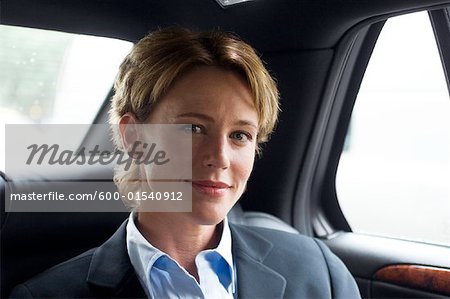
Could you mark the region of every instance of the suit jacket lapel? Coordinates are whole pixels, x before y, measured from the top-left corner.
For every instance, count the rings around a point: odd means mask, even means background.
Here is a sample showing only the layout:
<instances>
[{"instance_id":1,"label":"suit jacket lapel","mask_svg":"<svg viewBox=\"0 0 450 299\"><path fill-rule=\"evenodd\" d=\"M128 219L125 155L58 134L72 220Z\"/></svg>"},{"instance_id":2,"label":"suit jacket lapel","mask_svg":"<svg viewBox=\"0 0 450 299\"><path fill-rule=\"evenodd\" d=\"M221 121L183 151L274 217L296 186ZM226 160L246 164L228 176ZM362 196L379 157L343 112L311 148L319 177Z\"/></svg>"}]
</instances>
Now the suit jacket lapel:
<instances>
[{"instance_id":1,"label":"suit jacket lapel","mask_svg":"<svg viewBox=\"0 0 450 299\"><path fill-rule=\"evenodd\" d=\"M273 245L271 242L263 238L246 227L230 224L232 234L233 250L233 255L236 262L237 274L237 289L239 298L282 298L286 287L286 281L283 276L263 263L265 258L272 249Z\"/></svg>"},{"instance_id":2,"label":"suit jacket lapel","mask_svg":"<svg viewBox=\"0 0 450 299\"><path fill-rule=\"evenodd\" d=\"M264 260L273 247L272 243L244 226L230 224L232 236L233 254L236 263L237 271L237 283L238 297L243 298L282 298L286 287L286 280L282 275L264 264ZM101 292L108 296L113 297L146 298L145 293L138 279L129 259L126 246L126 227L127 221L125 221L112 237L102 245L96 249L93 255L87 278L87 282L94 286L104 290Z\"/></svg>"},{"instance_id":3,"label":"suit jacket lapel","mask_svg":"<svg viewBox=\"0 0 450 299\"><path fill-rule=\"evenodd\" d=\"M125 221L110 239L95 250L91 262L87 278L87 282L94 286L106 294L110 294L111 297L146 298L145 293L137 277L128 255L126 244L126 227L127 221Z\"/></svg>"}]
</instances>

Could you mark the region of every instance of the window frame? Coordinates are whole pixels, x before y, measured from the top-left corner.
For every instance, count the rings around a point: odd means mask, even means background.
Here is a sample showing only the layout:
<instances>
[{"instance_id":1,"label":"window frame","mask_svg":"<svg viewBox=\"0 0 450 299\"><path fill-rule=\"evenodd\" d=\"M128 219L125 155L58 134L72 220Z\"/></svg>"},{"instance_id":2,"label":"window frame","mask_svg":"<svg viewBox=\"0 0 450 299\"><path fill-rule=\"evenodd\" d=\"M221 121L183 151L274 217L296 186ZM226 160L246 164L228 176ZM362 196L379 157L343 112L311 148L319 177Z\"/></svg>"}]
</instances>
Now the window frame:
<instances>
[{"instance_id":1,"label":"window frame","mask_svg":"<svg viewBox=\"0 0 450 299\"><path fill-rule=\"evenodd\" d=\"M448 8L439 10L429 11L429 15L432 26L437 43L438 50L440 55L443 66L444 73L446 80L450 98L450 7Z\"/></svg>"},{"instance_id":2,"label":"window frame","mask_svg":"<svg viewBox=\"0 0 450 299\"><path fill-rule=\"evenodd\" d=\"M312 144L308 151L307 161L311 161L308 170L309 182L300 181L298 190L304 190L297 199L294 211L294 220L302 217L309 223L311 235L327 238L340 231L351 232L351 229L340 208L337 196L335 183L337 169L349 126L352 112L364 74L377 40L386 20L396 15L389 15L366 22L364 26L357 27L358 33L353 35L353 39L349 42L342 41L337 51L336 57L342 56L346 58L335 64L334 69L342 70L337 82L330 82L329 93L324 95L324 100L321 110L323 114L318 116L318 125L313 137ZM450 7L428 11L431 22L438 46L446 77L447 86L450 93L450 20L449 16ZM304 216L306 209L309 215ZM308 225L302 222L303 226ZM345 50L346 54L342 55Z\"/></svg>"},{"instance_id":3,"label":"window frame","mask_svg":"<svg viewBox=\"0 0 450 299\"><path fill-rule=\"evenodd\" d=\"M334 63L330 72L338 72L329 76L334 80L328 83L323 95L320 109L307 151L306 162L300 174L293 212L294 226L323 240L330 248L346 265L355 278L363 298L382 297L396 298L440 296L440 292L428 287L416 288L413 280L407 281L408 285L404 285L391 281L382 280L377 276L380 270L388 270L390 265L401 264L406 266L425 265L438 269L450 269L450 247L440 245L353 233L340 208L336 193L335 182L337 169L341 153L344 145L352 111L366 68L380 32L386 20L397 15L416 11L408 11L401 13L382 16L367 20L356 27L341 40L336 51ZM435 36L442 34L450 27L450 20L444 17L445 26L434 26ZM450 53L449 42L441 43L442 52ZM437 18L434 10L430 15L435 24L443 20ZM445 64L449 70L450 58L445 55ZM445 7L447 17L450 7Z\"/></svg>"},{"instance_id":4,"label":"window frame","mask_svg":"<svg viewBox=\"0 0 450 299\"><path fill-rule=\"evenodd\" d=\"M340 155L342 150L354 103L366 68L378 36L385 22L384 18L378 18L358 25L342 39L336 50L334 62L330 71L330 78L335 78L335 81L329 82L324 94L311 141L305 159L306 163L301 171L293 211L294 226L301 229L307 234L325 238L333 235L339 231L352 231L339 206L334 185L334 179Z\"/></svg>"}]
</instances>

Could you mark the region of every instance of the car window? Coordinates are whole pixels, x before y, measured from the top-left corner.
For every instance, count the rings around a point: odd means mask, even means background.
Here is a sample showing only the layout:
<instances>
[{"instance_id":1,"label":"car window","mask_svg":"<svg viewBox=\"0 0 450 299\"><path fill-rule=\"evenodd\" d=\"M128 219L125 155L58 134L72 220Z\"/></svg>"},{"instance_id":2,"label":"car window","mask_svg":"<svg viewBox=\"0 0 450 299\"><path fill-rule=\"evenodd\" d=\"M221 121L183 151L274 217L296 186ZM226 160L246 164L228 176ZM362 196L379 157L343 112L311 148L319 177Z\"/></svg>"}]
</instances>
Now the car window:
<instances>
[{"instance_id":1,"label":"car window","mask_svg":"<svg viewBox=\"0 0 450 299\"><path fill-rule=\"evenodd\" d=\"M433 243L450 245L450 102L449 93L439 53L430 20L426 11L388 19L379 37L367 69L354 107L345 145L340 160L336 180L336 191L341 208L353 231L357 232Z\"/></svg>"},{"instance_id":2,"label":"car window","mask_svg":"<svg viewBox=\"0 0 450 299\"><path fill-rule=\"evenodd\" d=\"M0 25L0 68L2 72L0 83L0 139L4 140L5 124L63 124L92 123L100 107L111 88L120 63L132 47L132 43L120 40L98 37L19 27ZM4 170L4 142L0 147L0 170ZM74 146L79 145L80 140L73 140Z\"/></svg>"}]
</instances>

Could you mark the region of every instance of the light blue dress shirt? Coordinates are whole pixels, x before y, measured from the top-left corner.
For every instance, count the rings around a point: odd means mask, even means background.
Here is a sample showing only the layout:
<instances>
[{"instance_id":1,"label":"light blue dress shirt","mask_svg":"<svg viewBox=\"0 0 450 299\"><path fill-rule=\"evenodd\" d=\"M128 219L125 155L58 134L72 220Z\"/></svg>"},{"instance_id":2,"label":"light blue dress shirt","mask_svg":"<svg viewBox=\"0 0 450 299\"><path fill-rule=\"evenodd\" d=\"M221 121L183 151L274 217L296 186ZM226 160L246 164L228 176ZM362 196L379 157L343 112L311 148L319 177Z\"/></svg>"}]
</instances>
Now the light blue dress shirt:
<instances>
[{"instance_id":1,"label":"light blue dress shirt","mask_svg":"<svg viewBox=\"0 0 450 299\"><path fill-rule=\"evenodd\" d=\"M195 258L200 283L180 265L168 255L150 244L142 235L137 228L135 224L135 213L131 213L129 219L126 230L126 238L128 254L139 279L146 293L149 298L232 298L236 288L235 269L232 256L232 246L231 233L229 227L226 217L223 222L223 229L221 238L217 248L208 250L201 251Z\"/></svg>"}]
</instances>

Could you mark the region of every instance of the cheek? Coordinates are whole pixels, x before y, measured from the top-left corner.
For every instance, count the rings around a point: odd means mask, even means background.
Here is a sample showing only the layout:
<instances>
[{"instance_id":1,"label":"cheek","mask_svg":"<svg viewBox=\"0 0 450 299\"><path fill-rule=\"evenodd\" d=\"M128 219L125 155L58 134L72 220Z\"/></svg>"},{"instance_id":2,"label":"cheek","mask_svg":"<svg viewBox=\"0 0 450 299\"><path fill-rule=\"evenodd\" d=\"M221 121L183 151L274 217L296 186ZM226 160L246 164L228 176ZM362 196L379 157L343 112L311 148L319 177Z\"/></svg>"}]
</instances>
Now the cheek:
<instances>
[{"instance_id":1,"label":"cheek","mask_svg":"<svg viewBox=\"0 0 450 299\"><path fill-rule=\"evenodd\" d=\"M252 171L254 163L255 155L255 153L254 148L253 150L249 150L244 152L237 152L234 158L233 165L235 179L239 181L239 184L244 185L247 181Z\"/></svg>"},{"instance_id":2,"label":"cheek","mask_svg":"<svg viewBox=\"0 0 450 299\"><path fill-rule=\"evenodd\" d=\"M202 166L203 163L202 158L203 160L202 156L204 148L204 146L202 143L195 139L192 139L192 168L194 169Z\"/></svg>"}]
</instances>

